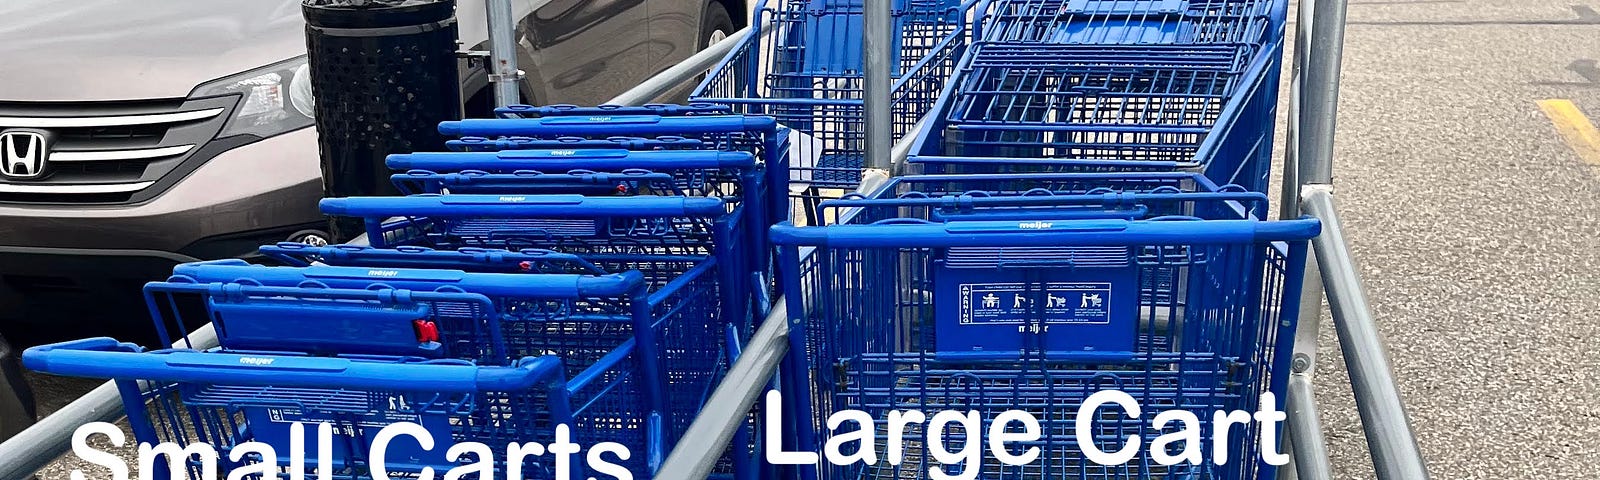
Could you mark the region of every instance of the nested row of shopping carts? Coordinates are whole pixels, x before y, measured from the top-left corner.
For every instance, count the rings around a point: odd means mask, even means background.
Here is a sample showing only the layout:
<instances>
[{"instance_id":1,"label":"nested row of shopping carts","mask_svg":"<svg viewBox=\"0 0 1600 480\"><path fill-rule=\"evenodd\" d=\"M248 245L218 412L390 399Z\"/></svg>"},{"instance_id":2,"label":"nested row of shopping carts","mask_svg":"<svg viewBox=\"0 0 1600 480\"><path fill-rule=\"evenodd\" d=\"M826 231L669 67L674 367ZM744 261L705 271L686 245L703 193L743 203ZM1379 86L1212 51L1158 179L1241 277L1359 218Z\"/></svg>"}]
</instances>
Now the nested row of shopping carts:
<instances>
[{"instance_id":1,"label":"nested row of shopping carts","mask_svg":"<svg viewBox=\"0 0 1600 480\"><path fill-rule=\"evenodd\" d=\"M376 432L397 421L420 423L437 443L390 445L384 468L393 475L446 469L468 459L445 458L451 443L551 442L560 427L580 446L615 441L632 454L606 460L648 479L688 426L766 312L782 297L792 326L780 380L783 449L822 452L831 439L830 413L852 408L880 418L895 410L978 412L985 420L1016 409L1041 419L1040 436L1012 447L1040 449L1039 460L1019 467L989 459L940 465L920 429L894 462L776 466L763 462L763 422L745 421L716 471L735 478L926 478L931 468L992 478L1271 478L1275 470L1260 459L1258 432L1235 434L1203 449L1231 451L1232 462L1161 465L1146 457L1112 467L1086 461L1081 441L1114 451L1130 436L1151 440L1171 430L1104 416L1079 439L1076 407L1097 390L1120 389L1149 409L1254 410L1260 393L1283 394L1309 238L1320 230L1315 219L1266 220L1266 184L1286 2L1275 0L895 0L893 132L915 139L906 174L870 191L856 192L865 166L859 0L774 0L759 7L753 33L707 76L688 105L504 107L492 118L442 123L450 151L397 154L387 160L402 196L324 199L323 212L365 222L365 245L278 244L260 249L276 266L230 260L181 265L170 279L145 287L151 315L164 342L196 320L214 323L220 348L147 350L105 338L32 348L24 362L41 372L117 379L137 441L215 444L225 451L248 441L288 446L296 423L335 425L332 471L342 478L371 478ZM529 478L591 478L590 464L533 456L495 469ZM949 443L977 441L965 433L942 433ZM223 467L262 461L247 455Z\"/></svg>"},{"instance_id":2,"label":"nested row of shopping carts","mask_svg":"<svg viewBox=\"0 0 1600 480\"><path fill-rule=\"evenodd\" d=\"M305 452L323 447L311 432L319 422L333 425L332 465L317 466L343 478L369 478L377 461L391 474L410 475L460 465L446 453L462 442L551 444L562 427L580 447L613 441L628 454L606 460L645 479L680 437L770 300L773 262L764 231L776 215L769 177L782 178L783 134L771 118L727 114L727 108L528 108L517 118L448 122L440 130L469 136L499 136L503 150L488 151L476 137L450 142L458 151L397 154L386 159L402 196L328 198L320 206L327 215L359 218L367 227L365 245L276 244L259 248L271 262L224 260L179 265L168 280L144 288L162 343L187 326L212 321L220 348L152 350L101 338L31 349L27 362L42 372L115 378L120 383L135 438L141 442L205 443L218 447L223 459L244 442L261 442L288 452L294 437L306 438ZM529 478L592 478L588 463L531 454L517 465L497 464ZM414 438L390 443L384 459L373 458L378 431L397 422L416 422L433 437L431 448ZM754 479L754 451L733 450L723 471ZM224 470L263 460L248 454L223 463ZM205 468L192 458L187 476L200 480ZM137 381L152 382L141 394Z\"/></svg>"}]
</instances>

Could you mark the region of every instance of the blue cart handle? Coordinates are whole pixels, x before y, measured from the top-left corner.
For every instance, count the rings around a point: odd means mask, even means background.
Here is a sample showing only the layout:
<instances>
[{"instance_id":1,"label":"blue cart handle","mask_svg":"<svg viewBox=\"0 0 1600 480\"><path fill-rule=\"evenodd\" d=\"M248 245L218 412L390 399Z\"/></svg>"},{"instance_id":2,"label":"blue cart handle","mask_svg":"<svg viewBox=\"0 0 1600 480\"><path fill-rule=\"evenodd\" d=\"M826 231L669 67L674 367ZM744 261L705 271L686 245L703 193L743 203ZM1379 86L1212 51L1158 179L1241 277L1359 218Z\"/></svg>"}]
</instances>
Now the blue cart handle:
<instances>
[{"instance_id":1,"label":"blue cart handle","mask_svg":"<svg viewBox=\"0 0 1600 480\"><path fill-rule=\"evenodd\" d=\"M547 148L555 149L564 148L623 148L633 150L703 148L705 141L673 136L662 136L654 138L648 138L624 136L614 136L603 139L593 139L581 137L561 137L553 139L537 139L529 137L512 137L493 139L481 137L463 137L457 140L450 140L445 143L451 151L461 151L465 149L501 150Z\"/></svg>"},{"instance_id":2,"label":"blue cart handle","mask_svg":"<svg viewBox=\"0 0 1600 480\"><path fill-rule=\"evenodd\" d=\"M615 170L631 168L663 170L670 169L707 169L712 168L751 169L756 165L755 156L749 152L706 150L655 150L639 151L617 148L569 149L506 150L493 152L424 152L388 155L385 165L394 170L410 170L453 171L473 169L502 171L521 170L538 170L553 171L578 169L601 170Z\"/></svg>"},{"instance_id":3,"label":"blue cart handle","mask_svg":"<svg viewBox=\"0 0 1600 480\"><path fill-rule=\"evenodd\" d=\"M1148 193L1056 194L1041 189L1037 192L1027 192L1019 195L993 196L966 194L931 197L911 196L888 199L845 198L825 201L818 205L825 208L844 208L866 206L917 206L953 209L1010 206L1080 206L1084 205L1131 206L1152 202L1169 201L1195 202L1200 201L1232 201L1264 206L1268 200L1264 194L1256 192L1242 192Z\"/></svg>"},{"instance_id":4,"label":"blue cart handle","mask_svg":"<svg viewBox=\"0 0 1600 480\"><path fill-rule=\"evenodd\" d=\"M542 191L550 193L574 193L587 189L599 189L617 194L619 185L634 183L668 184L674 179L671 174L639 169L628 169L620 172L609 173L575 170L564 173L547 173L529 170L521 170L510 173L492 173L476 170L468 170L455 173L440 173L424 170L413 170L400 174L391 175L391 181L402 194L442 193L447 188L453 193L538 193Z\"/></svg>"},{"instance_id":5,"label":"blue cart handle","mask_svg":"<svg viewBox=\"0 0 1600 480\"><path fill-rule=\"evenodd\" d=\"M371 390L465 392L522 390L563 379L562 360L556 356L530 357L520 360L515 367L476 366L463 361L405 362L364 361L344 358L262 354L240 354L186 350L142 352L139 346L103 337L33 347L23 353L23 364L33 370L63 376L286 387L367 389Z\"/></svg>"},{"instance_id":6,"label":"blue cart handle","mask_svg":"<svg viewBox=\"0 0 1600 480\"><path fill-rule=\"evenodd\" d=\"M960 221L940 223L914 219L893 219L869 225L838 225L815 227L797 227L787 224L776 225L770 230L772 240L779 245L861 248L927 247L1082 246L1122 246L1261 243L1275 241L1307 240L1320 232L1320 222L1310 217L1293 220L1272 221L1248 220L1200 220L1189 217L1158 217L1153 219L1131 221L1118 219L979 221Z\"/></svg>"},{"instance_id":7,"label":"blue cart handle","mask_svg":"<svg viewBox=\"0 0 1600 480\"><path fill-rule=\"evenodd\" d=\"M195 282L206 288L241 288L238 294L257 292L274 292L286 295L317 296L344 290L343 295L369 295L373 301L400 295L396 301L440 300L430 295L452 295L454 290L493 296L576 298L588 296L615 296L633 293L644 287L643 274L635 270L603 275L490 273L470 273L459 270L416 268L378 268L317 265L305 267L279 267L247 264L237 263L223 264L210 262L183 264L174 267L174 278ZM393 288L368 291L362 289L385 284ZM228 289L212 294L231 294ZM309 284L313 288L298 288Z\"/></svg>"},{"instance_id":8,"label":"blue cart handle","mask_svg":"<svg viewBox=\"0 0 1600 480\"><path fill-rule=\"evenodd\" d=\"M657 115L591 115L514 119L473 119L441 122L438 129L441 134L453 136L547 136L682 135L728 133L776 132L777 123L771 116L713 115L678 117L665 117Z\"/></svg>"},{"instance_id":9,"label":"blue cart handle","mask_svg":"<svg viewBox=\"0 0 1600 480\"><path fill-rule=\"evenodd\" d=\"M695 114L726 114L732 111L728 106L702 102L685 105L671 104L648 104L637 106L614 105L584 106L565 104L558 104L542 106L524 105L520 104L495 108L494 113L501 118L516 118L529 115L538 117L582 115L652 115L675 116Z\"/></svg>"},{"instance_id":10,"label":"blue cart handle","mask_svg":"<svg viewBox=\"0 0 1600 480\"><path fill-rule=\"evenodd\" d=\"M368 246L344 245L314 246L290 241L259 247L259 253L294 267L307 267L314 260L337 266L388 266L420 268L458 268L465 265L486 266L496 265L509 267L520 262L569 265L593 275L603 275L607 272L590 261L576 255L551 250L530 248L518 250L466 247L453 250L439 250L418 246L397 246L393 248L377 248Z\"/></svg>"},{"instance_id":11,"label":"blue cart handle","mask_svg":"<svg viewBox=\"0 0 1600 480\"><path fill-rule=\"evenodd\" d=\"M533 170L519 170L508 173L493 173L480 170L467 170L451 173L443 173L426 170L410 170L403 173L390 175L393 181L434 181L447 185L466 185L497 182L514 182L524 184L552 183L561 184L603 184L624 181L652 181L673 179L671 174L659 173L644 169L627 169L619 172L600 172L585 170L570 170L564 173L549 173Z\"/></svg>"},{"instance_id":12,"label":"blue cart handle","mask_svg":"<svg viewBox=\"0 0 1600 480\"><path fill-rule=\"evenodd\" d=\"M366 197L326 198L320 201L321 210L324 214L373 218L412 217L456 218L507 217L557 218L611 218L713 217L727 213L723 200L717 198L662 196L598 197L578 195L490 195L470 194L448 195L423 194L401 197Z\"/></svg>"}]
</instances>

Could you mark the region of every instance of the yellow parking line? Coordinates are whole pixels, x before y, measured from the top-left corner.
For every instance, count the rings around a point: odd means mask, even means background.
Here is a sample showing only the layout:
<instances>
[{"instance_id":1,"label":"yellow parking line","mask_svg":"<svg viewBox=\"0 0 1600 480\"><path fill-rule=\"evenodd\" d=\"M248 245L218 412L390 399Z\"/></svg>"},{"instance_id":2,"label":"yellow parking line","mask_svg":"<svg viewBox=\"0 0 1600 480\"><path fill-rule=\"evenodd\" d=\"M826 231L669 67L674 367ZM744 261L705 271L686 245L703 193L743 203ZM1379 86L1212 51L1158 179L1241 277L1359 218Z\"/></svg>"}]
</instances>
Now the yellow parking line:
<instances>
[{"instance_id":1,"label":"yellow parking line","mask_svg":"<svg viewBox=\"0 0 1600 480\"><path fill-rule=\"evenodd\" d=\"M1549 118L1570 147L1587 163L1594 166L1600 166L1600 132L1574 103L1565 99L1549 99L1537 101L1538 106Z\"/></svg>"}]
</instances>

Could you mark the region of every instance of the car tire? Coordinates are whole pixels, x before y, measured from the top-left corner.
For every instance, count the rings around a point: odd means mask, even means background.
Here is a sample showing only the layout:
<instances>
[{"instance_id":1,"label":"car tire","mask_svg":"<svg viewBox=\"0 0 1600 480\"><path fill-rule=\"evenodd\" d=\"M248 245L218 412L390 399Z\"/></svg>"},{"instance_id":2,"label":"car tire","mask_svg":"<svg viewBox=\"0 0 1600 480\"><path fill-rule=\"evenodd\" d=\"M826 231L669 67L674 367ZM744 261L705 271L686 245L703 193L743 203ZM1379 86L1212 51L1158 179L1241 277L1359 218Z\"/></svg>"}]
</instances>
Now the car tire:
<instances>
[{"instance_id":1,"label":"car tire","mask_svg":"<svg viewBox=\"0 0 1600 480\"><path fill-rule=\"evenodd\" d=\"M730 14L725 5L717 1L710 1L706 5L701 24L699 46L702 50L719 41L724 40L735 31L734 23Z\"/></svg>"},{"instance_id":2,"label":"car tire","mask_svg":"<svg viewBox=\"0 0 1600 480\"><path fill-rule=\"evenodd\" d=\"M36 412L31 389L23 375L23 370L20 364L20 352L13 349L4 337L0 337L0 442L33 425L36 420Z\"/></svg>"}]
</instances>

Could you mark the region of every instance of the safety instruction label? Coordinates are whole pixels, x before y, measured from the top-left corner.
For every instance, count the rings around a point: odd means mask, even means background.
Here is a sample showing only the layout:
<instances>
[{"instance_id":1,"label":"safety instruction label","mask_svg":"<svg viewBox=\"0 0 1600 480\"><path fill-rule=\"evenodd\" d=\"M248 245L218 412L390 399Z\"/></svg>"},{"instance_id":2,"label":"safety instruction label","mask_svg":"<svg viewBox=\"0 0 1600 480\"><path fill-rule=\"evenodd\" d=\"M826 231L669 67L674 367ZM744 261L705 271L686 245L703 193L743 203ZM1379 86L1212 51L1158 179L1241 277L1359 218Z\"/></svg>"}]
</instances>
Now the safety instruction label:
<instances>
[{"instance_id":1,"label":"safety instruction label","mask_svg":"<svg viewBox=\"0 0 1600 480\"><path fill-rule=\"evenodd\" d=\"M959 285L960 301L958 323L964 325L999 325L1031 323L1093 325L1102 325L1111 323L1111 302L1112 284L1108 282L1049 282L1045 283L988 283Z\"/></svg>"}]
</instances>

